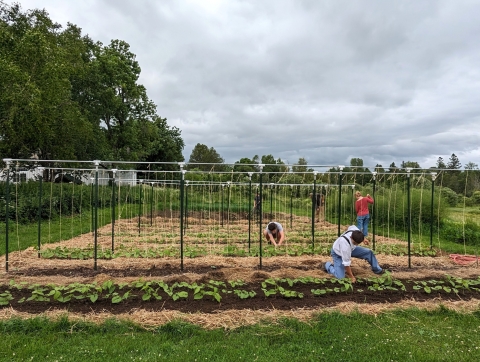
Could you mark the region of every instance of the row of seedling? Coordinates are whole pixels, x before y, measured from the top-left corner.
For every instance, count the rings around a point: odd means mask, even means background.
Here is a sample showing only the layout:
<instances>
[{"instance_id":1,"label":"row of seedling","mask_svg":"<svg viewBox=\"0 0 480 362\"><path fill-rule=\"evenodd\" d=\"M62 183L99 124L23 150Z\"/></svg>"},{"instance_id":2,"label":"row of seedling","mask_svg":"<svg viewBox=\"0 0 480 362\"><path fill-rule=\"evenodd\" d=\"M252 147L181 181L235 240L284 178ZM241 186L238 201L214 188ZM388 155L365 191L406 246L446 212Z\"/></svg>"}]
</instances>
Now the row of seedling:
<instances>
[{"instance_id":1,"label":"row of seedling","mask_svg":"<svg viewBox=\"0 0 480 362\"><path fill-rule=\"evenodd\" d=\"M109 248L97 248L97 259L132 258L149 258L180 257L180 252L179 247L175 245L152 247L145 247L127 246L121 244L113 251ZM227 244L210 247L199 245L188 245L184 247L183 256L187 258L194 258L209 255L230 256L247 257L245 256L259 257L259 249L258 245L252 245L249 252L246 245ZM326 256L330 255L330 246L321 245L317 245L313 248L308 244L290 244L276 248L271 245L265 244L262 250L262 256L266 257L281 256L287 255L291 256L314 255L321 255ZM94 250L92 246L84 248L73 248L58 246L54 248L45 248L40 251L41 256L46 259L72 259L81 260L92 259L94 256ZM404 256L408 253L400 247L388 246L383 245L377 248L377 252L382 254ZM435 256L437 252L434 250L428 250L412 250L410 255L417 256Z\"/></svg>"},{"instance_id":2,"label":"row of seedling","mask_svg":"<svg viewBox=\"0 0 480 362\"><path fill-rule=\"evenodd\" d=\"M66 303L77 300L86 300L94 303L99 299L110 300L112 304L117 304L127 299L139 296L144 301L161 300L165 298L170 298L174 301L186 299L190 296L195 300L207 299L214 300L220 303L224 295L232 294L241 299L253 298L259 293L263 293L264 297L280 296L284 298L304 298L304 293L294 289L296 284L322 285L321 289L317 287L310 289L313 296L319 296L334 293L344 293L363 292L365 287L370 291L395 291L406 292L408 288L415 292L424 292L428 294L434 291L457 294L463 291L480 292L480 276L476 279L465 279L457 277L448 276L443 280L411 281L404 282L392 278L388 272L383 275L369 278L358 278L356 284L352 284L350 279L322 278L310 277L292 278L267 278L256 288L247 289L247 283L241 280L223 281L211 280L207 283L200 283L176 282L169 284L163 281L148 281L140 280L129 283L114 283L111 279L100 284L95 282L86 284L74 283L66 285L17 283L13 280L7 285L0 287L0 306L10 305L14 299L15 291L30 291L29 296L18 298L17 303L32 302L55 302Z\"/></svg>"}]
</instances>

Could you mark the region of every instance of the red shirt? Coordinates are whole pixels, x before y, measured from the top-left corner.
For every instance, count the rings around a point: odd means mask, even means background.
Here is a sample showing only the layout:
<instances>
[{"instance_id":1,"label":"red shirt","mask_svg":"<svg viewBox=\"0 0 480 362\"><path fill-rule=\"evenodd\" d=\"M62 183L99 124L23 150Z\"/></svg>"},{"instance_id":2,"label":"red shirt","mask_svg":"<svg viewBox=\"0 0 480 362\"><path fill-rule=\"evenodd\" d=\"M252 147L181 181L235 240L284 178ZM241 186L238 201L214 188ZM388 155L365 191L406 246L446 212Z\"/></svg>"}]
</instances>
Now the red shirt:
<instances>
[{"instance_id":1,"label":"red shirt","mask_svg":"<svg viewBox=\"0 0 480 362\"><path fill-rule=\"evenodd\" d=\"M369 214L368 204L373 204L374 202L372 198L368 196L364 197L362 197L356 201L355 205L356 213L357 211L357 216L364 216Z\"/></svg>"}]
</instances>

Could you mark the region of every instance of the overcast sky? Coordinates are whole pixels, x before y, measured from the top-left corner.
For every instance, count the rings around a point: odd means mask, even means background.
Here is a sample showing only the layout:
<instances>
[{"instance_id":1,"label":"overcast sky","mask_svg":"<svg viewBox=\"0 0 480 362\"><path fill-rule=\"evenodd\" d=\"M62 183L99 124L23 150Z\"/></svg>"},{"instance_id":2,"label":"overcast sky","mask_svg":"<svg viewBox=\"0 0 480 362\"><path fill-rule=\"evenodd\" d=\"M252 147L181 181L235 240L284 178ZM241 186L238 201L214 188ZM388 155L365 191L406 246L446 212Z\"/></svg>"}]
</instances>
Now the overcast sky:
<instances>
[{"instance_id":1,"label":"overcast sky","mask_svg":"<svg viewBox=\"0 0 480 362\"><path fill-rule=\"evenodd\" d=\"M229 163L243 158L271 154L289 164L296 163L301 156L311 165L348 165L352 157L362 158L366 166L399 164L403 161L416 161L423 167L434 167L439 156L447 162L453 152L464 166L468 162L480 163L480 0L411 1L361 0L291 0L137 0L22 0L22 9L45 8L53 20L61 24L74 23L93 39L108 45L113 38L128 42L142 69L139 83L146 86L148 95L157 105L159 115L167 118L169 125L179 127L185 142L184 156L187 161L194 146L199 142L213 148Z\"/></svg>"}]
</instances>

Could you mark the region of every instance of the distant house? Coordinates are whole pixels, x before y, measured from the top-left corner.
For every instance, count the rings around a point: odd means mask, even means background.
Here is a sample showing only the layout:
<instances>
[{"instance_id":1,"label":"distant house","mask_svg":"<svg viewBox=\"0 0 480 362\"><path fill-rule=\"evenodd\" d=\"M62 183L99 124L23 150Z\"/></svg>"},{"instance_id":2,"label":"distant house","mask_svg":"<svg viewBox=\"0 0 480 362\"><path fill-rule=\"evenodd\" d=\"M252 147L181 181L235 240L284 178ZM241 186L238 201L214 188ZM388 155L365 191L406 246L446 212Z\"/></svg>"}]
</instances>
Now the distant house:
<instances>
[{"instance_id":1,"label":"distant house","mask_svg":"<svg viewBox=\"0 0 480 362\"><path fill-rule=\"evenodd\" d=\"M73 172L73 170L63 171L55 173L54 180L55 183L70 183L92 185L95 181L95 171L79 171ZM19 183L38 180L40 175L38 169L17 168L11 173L10 182L15 183ZM137 184L137 171L133 170L117 170L115 177L117 185L129 185L133 186ZM112 177L112 170L98 170L98 185L108 185ZM6 182L6 175L3 171L0 175L0 182Z\"/></svg>"},{"instance_id":2,"label":"distant house","mask_svg":"<svg viewBox=\"0 0 480 362\"><path fill-rule=\"evenodd\" d=\"M10 182L15 183L19 183L26 182L30 180L34 180L37 179L38 175L37 171L35 170L24 168L16 168L13 174L11 174L10 181ZM4 171L0 173L0 181L6 181L6 175L5 171Z\"/></svg>"},{"instance_id":3,"label":"distant house","mask_svg":"<svg viewBox=\"0 0 480 362\"><path fill-rule=\"evenodd\" d=\"M137 184L137 171L133 170L117 170L115 177L116 183L118 185L128 185L133 186ZM98 185L108 185L112 177L112 170L98 170ZM95 172L91 171L93 172L86 173L82 176L85 178L84 184L90 185L95 182Z\"/></svg>"}]
</instances>

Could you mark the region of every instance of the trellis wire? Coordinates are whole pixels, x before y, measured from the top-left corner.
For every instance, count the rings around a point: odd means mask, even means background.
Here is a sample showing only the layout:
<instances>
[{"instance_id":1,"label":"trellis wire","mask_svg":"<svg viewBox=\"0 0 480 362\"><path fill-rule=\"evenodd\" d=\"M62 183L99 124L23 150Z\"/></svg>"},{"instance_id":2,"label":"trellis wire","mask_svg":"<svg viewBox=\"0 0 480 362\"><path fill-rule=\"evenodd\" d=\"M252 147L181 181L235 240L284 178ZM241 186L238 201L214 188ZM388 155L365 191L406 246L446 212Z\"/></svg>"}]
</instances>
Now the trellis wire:
<instances>
[{"instance_id":1,"label":"trellis wire","mask_svg":"<svg viewBox=\"0 0 480 362\"><path fill-rule=\"evenodd\" d=\"M208 186L199 186L191 185L192 192L188 195L192 205L189 211L198 211L199 218L192 218L192 225L198 225L205 224L203 209L200 209L199 200L201 194L203 205L208 187L215 188L215 192L209 192L210 196L214 201L208 204L208 209L214 208L219 212L214 215L219 215L211 225L210 229L214 231L219 229L219 224L222 223L224 227L221 231L227 230L225 235L226 245L229 246L237 241L238 237L243 240L243 231L234 233L240 223L239 219L242 215L245 204L244 200L246 192L246 185L240 186L235 184L240 181L240 175L237 179L232 172L229 178L231 183L228 187L215 185L212 183ZM147 240L153 235L157 233L157 218L155 225L150 229L143 227L148 214L153 217L153 208L149 212L149 204L157 206L159 194L157 189L147 193L148 185L144 183L134 186L129 185L124 199L122 195L122 189L119 182L118 191L121 200L125 200L123 205L119 201L118 206L119 210L118 217L133 220L138 211L139 220L143 220L139 233L143 241ZM267 195L272 197L270 210L267 199L262 200L264 211L269 210L271 219L280 219L283 224L287 224L288 202L288 186L275 184ZM340 195L344 195L341 205L337 205L338 215L342 215L345 220L351 220L350 210L354 209L350 202L350 186L343 185L335 190ZM61 184L59 202L55 208L59 213L59 229L60 241L65 239L64 231L68 233L68 227L64 230L63 221L66 206L68 210L68 200L63 200L64 195L66 198L68 187ZM172 234L178 233L178 228L174 211L177 207L178 184L168 187L170 215L170 226ZM419 194L420 198L420 206L418 220L419 242L422 235L423 194L425 185L425 176L423 172L419 178L416 187L420 186ZM50 188L49 232L48 240L52 242L52 227L53 209L52 200L57 199L53 195L53 181ZM75 185L72 185L71 195L72 199L72 204L70 236L74 237L74 200L78 191ZM392 196L392 188L390 188L388 204L383 204L387 209L387 233L390 234L390 224ZM305 210L304 215L311 215L310 204L306 201L302 189L299 205ZM466 202L464 196L463 209L463 227L464 249L466 253ZM393 211L394 215L393 227L396 234L396 208L399 184L395 183L395 195ZM101 189L99 205L94 205L98 208L107 204L105 193L107 188L104 184ZM20 249L18 225L19 221L18 210L16 216L17 228L17 244ZM100 222L105 225L108 212L102 212ZM325 189L325 195L332 195L334 187L330 186ZM18 209L19 198L17 185L16 190L15 207ZM220 192L223 192L224 200L223 207L219 200ZM402 214L406 213L404 197L402 199ZM221 173L217 173L219 182L225 181ZM346 174L340 174L342 181L347 179ZM326 197L326 203L334 202L330 197ZM135 207L136 200L141 203L139 208ZM233 218L233 212L238 213L239 217ZM165 184L164 198L166 198L167 189ZM353 177L355 182L358 177L356 172ZM92 205L94 204L91 192L90 199ZM82 203L83 192L81 192L80 203ZM405 196L405 184L403 184L403 193ZM392 184L397 176L393 175ZM409 208L408 213L412 213L413 209ZM90 223L90 232L94 229ZM406 228L402 228L403 236ZM173 243L175 238L170 238ZM469 172L466 176L468 181ZM466 185L464 192L466 196ZM172 172L172 182L174 177ZM80 204L80 214L82 209ZM331 212L335 208L330 208Z\"/></svg>"}]
</instances>

